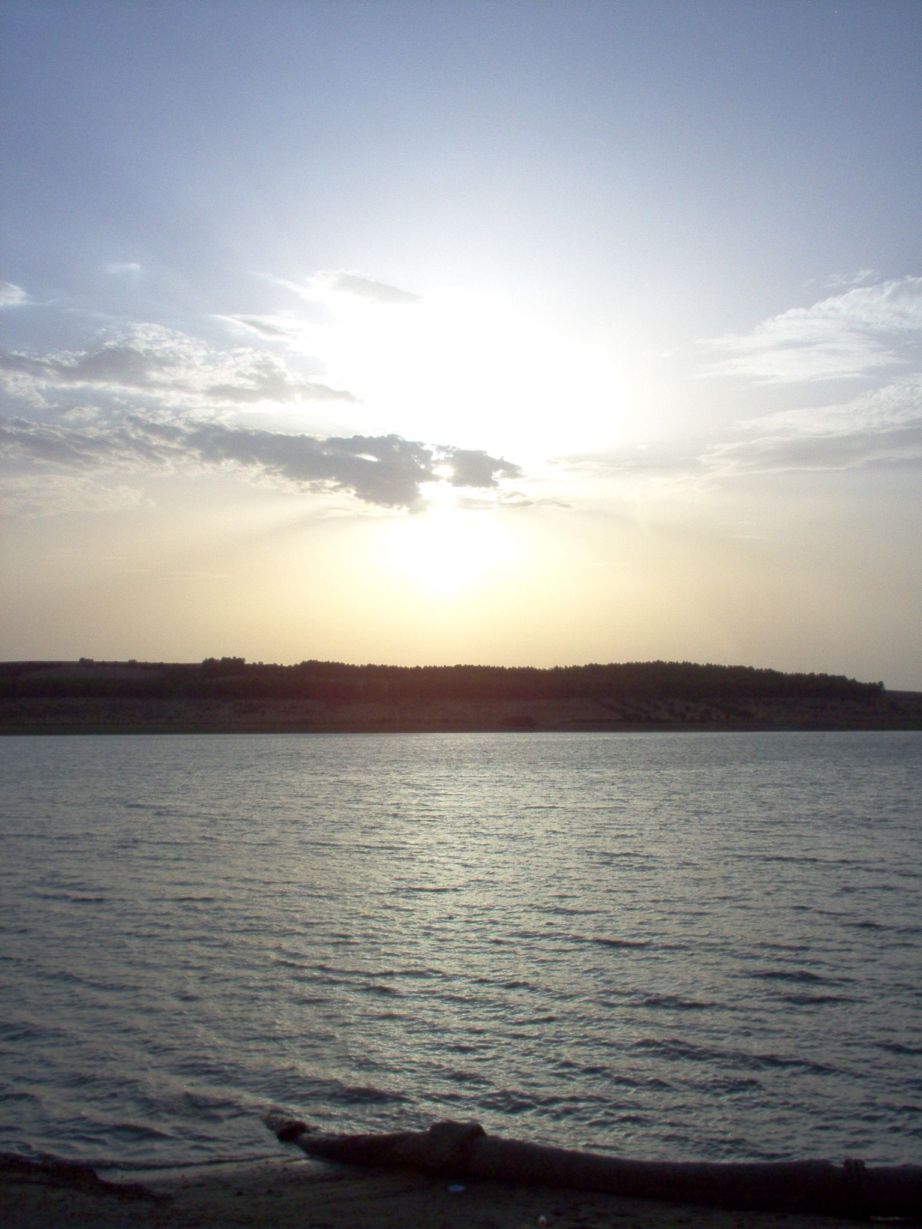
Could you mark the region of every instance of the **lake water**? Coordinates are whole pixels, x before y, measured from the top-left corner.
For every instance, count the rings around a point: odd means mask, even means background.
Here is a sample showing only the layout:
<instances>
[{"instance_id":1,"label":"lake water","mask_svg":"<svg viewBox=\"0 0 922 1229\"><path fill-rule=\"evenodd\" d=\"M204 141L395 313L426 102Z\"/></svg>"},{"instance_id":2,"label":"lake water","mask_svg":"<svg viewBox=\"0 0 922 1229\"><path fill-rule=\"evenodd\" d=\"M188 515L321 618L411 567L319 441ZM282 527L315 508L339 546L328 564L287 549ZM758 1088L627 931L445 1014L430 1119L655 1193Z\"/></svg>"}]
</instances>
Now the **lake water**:
<instances>
[{"instance_id":1,"label":"lake water","mask_svg":"<svg viewBox=\"0 0 922 1229\"><path fill-rule=\"evenodd\" d=\"M288 1107L328 1130L402 1129L443 1117L476 1118L500 1133L642 1157L736 1159L857 1156L872 1162L919 1162L922 1128L922 733L366 735L3 738L0 968L0 1149L108 1164L161 1165L280 1154L259 1117L270 1106Z\"/></svg>"}]
</instances>

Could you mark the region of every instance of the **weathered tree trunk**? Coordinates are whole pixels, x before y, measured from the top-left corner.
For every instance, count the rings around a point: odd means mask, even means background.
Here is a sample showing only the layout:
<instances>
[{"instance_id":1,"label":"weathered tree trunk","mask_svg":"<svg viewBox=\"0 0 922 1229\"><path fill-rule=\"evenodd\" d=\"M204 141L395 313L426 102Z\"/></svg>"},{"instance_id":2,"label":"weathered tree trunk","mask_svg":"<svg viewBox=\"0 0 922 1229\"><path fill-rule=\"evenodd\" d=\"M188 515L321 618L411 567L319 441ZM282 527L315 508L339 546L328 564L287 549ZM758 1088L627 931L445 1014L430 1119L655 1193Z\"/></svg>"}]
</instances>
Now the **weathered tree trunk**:
<instances>
[{"instance_id":1,"label":"weathered tree trunk","mask_svg":"<svg viewBox=\"0 0 922 1229\"><path fill-rule=\"evenodd\" d=\"M478 1123L440 1122L425 1131L374 1135L327 1135L313 1132L304 1122L270 1114L265 1121L281 1140L294 1143L311 1156L361 1166L415 1168L429 1172L606 1192L618 1195L711 1205L743 1210L834 1215L858 1219L872 1217L915 1218L922 1215L922 1166L866 1168L859 1160L839 1165L823 1161L768 1163L745 1163L633 1161L601 1154L544 1146L487 1135Z\"/></svg>"}]
</instances>

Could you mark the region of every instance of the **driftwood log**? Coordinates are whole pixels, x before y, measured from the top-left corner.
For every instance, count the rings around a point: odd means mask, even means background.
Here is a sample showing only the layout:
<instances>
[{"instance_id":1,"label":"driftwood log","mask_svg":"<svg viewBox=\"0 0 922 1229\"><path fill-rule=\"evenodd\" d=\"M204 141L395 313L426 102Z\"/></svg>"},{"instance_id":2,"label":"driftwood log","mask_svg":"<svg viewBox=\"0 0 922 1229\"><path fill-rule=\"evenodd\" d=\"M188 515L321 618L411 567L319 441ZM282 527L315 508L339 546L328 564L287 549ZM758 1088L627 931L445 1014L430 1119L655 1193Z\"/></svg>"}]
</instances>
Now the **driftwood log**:
<instances>
[{"instance_id":1,"label":"driftwood log","mask_svg":"<svg viewBox=\"0 0 922 1229\"><path fill-rule=\"evenodd\" d=\"M922 1166L868 1167L858 1160L838 1165L827 1161L738 1163L635 1161L602 1154L545 1146L488 1135L480 1124L447 1121L434 1124L427 1131L360 1135L321 1134L301 1121L273 1112L264 1121L281 1141L293 1143L309 1155L337 1162L371 1167L410 1168L452 1177L470 1177L605 1192L615 1195L709 1205L740 1210L814 1214L859 1219L874 1217L915 1219L922 1216Z\"/></svg>"}]
</instances>

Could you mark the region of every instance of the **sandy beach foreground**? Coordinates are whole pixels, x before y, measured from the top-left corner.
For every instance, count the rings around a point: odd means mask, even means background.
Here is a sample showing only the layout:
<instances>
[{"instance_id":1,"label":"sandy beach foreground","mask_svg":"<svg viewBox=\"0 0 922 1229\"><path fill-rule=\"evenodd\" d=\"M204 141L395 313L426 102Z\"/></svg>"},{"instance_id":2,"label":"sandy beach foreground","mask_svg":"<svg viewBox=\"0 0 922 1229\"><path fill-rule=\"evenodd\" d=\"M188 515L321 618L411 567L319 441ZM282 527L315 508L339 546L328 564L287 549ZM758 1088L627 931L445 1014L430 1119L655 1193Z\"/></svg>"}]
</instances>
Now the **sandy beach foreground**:
<instances>
[{"instance_id":1,"label":"sandy beach foreground","mask_svg":"<svg viewBox=\"0 0 922 1229\"><path fill-rule=\"evenodd\" d=\"M368 1171L288 1158L246 1165L215 1165L145 1174L139 1187L136 1175L125 1175L113 1184L0 1162L0 1223L7 1229L189 1229L244 1229L523 1229L543 1226L552 1229L842 1229L856 1222L833 1218L745 1213L564 1190L484 1181L457 1182L406 1172Z\"/></svg>"}]
</instances>

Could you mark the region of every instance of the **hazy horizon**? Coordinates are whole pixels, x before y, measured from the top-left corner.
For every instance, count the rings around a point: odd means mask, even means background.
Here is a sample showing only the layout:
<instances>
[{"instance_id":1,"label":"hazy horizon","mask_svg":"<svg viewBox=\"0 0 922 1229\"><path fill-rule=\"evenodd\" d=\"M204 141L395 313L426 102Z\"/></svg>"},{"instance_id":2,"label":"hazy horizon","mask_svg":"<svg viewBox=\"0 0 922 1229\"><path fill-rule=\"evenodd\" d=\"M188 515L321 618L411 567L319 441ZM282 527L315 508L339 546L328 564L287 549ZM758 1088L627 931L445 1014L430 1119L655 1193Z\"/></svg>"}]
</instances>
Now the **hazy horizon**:
<instances>
[{"instance_id":1,"label":"hazy horizon","mask_svg":"<svg viewBox=\"0 0 922 1229\"><path fill-rule=\"evenodd\" d=\"M221 0L151 5L6 1L0 14L3 194L0 279L4 660L192 661L237 654L251 661L526 666L665 660L827 673L922 691L922 156L922 6L912 0L770 3L658 0L308 2Z\"/></svg>"}]
</instances>

